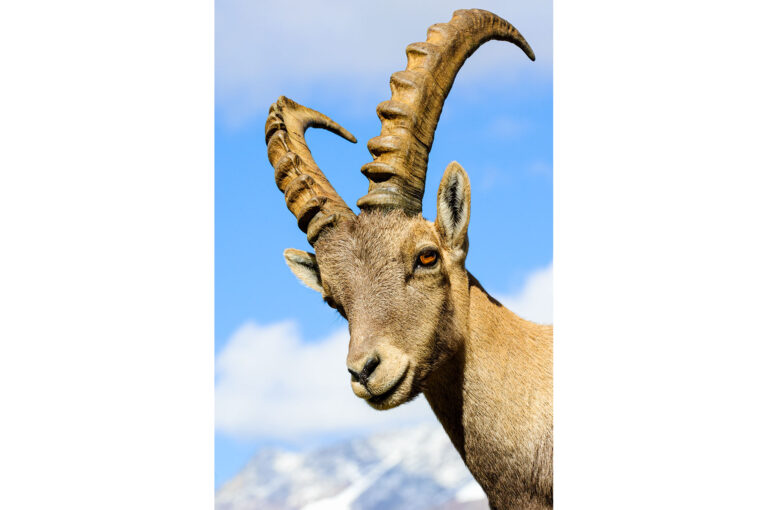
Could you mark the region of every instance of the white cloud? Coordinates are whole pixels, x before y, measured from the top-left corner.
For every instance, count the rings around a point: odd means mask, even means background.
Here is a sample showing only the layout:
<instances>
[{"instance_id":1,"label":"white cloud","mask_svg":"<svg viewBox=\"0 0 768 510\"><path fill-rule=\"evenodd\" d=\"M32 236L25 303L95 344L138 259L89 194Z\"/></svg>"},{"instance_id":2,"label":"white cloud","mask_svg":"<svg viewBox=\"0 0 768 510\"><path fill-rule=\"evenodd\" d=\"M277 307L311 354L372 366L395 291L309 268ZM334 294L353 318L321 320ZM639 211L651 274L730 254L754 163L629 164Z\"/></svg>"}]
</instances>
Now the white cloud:
<instances>
[{"instance_id":1,"label":"white cloud","mask_svg":"<svg viewBox=\"0 0 768 510\"><path fill-rule=\"evenodd\" d=\"M420 396L416 401L385 412L373 410L362 400L353 395L345 362L349 337L346 329L337 331L325 339L311 343L303 341L295 323L285 322L262 326L249 322L240 327L233 335L216 360L217 381L215 389L216 427L219 432L242 438L256 437L293 438L346 430L383 429L435 420L424 398Z\"/></svg>"},{"instance_id":2,"label":"white cloud","mask_svg":"<svg viewBox=\"0 0 768 510\"><path fill-rule=\"evenodd\" d=\"M352 394L345 362L349 337L346 329L342 329L319 341L310 343L303 340L295 322L281 322L264 326L249 322L237 329L216 360L216 427L219 432L241 438L264 437L294 439L332 432L380 430L436 420L423 395L410 403L388 411L376 411ZM531 274L521 292L511 296L500 296L498 300L516 313L530 320L543 323L552 323L552 264Z\"/></svg>"},{"instance_id":3,"label":"white cloud","mask_svg":"<svg viewBox=\"0 0 768 510\"><path fill-rule=\"evenodd\" d=\"M216 3L216 84L217 106L230 121L242 121L262 111L281 94L292 96L301 101L312 102L331 96L344 98L348 101L365 100L366 114L372 112L371 96L378 102L388 99L388 79L390 74L405 67L405 48L408 43L425 40L427 28L434 23L447 22L454 10L468 7L463 0L433 0L420 2L394 0L385 3L336 1L292 3L290 8L277 2L255 2L248 0L221 0ZM510 3L500 0L488 0L473 6L494 12L507 19L521 31L536 52L537 62L534 67L521 53L511 51L507 43L491 42L468 61L461 73L462 79L476 81L492 79L494 84L507 83L521 68L551 76L552 48L552 4L548 1Z\"/></svg>"},{"instance_id":4,"label":"white cloud","mask_svg":"<svg viewBox=\"0 0 768 510\"><path fill-rule=\"evenodd\" d=\"M551 263L547 267L534 272L528 276L522 289L519 293L512 295L503 295L495 296L503 305L525 319L542 324L552 324L553 320L553 267Z\"/></svg>"}]
</instances>

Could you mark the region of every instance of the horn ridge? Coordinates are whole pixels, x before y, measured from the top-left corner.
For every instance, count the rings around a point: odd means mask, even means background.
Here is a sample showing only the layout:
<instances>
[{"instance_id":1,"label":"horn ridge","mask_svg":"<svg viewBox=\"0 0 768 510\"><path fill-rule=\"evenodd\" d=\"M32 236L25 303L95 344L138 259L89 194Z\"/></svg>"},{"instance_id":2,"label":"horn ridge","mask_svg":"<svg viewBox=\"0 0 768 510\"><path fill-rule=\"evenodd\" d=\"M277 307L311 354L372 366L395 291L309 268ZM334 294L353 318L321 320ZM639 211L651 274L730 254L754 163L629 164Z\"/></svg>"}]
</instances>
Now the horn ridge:
<instances>
[{"instance_id":1,"label":"horn ridge","mask_svg":"<svg viewBox=\"0 0 768 510\"><path fill-rule=\"evenodd\" d=\"M407 63L405 70L396 72L390 77L391 99L378 104L377 112L382 124L381 134L367 143L374 161L363 166L362 171L369 180L369 191L356 204L362 209L403 209L407 214L420 214L429 155L444 102L462 65L481 45L490 40L502 40L516 44L532 61L536 57L527 42L515 27L505 20L490 12L478 9L456 10L449 22L432 25L427 31L427 41L409 44L406 49Z\"/></svg>"},{"instance_id":2,"label":"horn ridge","mask_svg":"<svg viewBox=\"0 0 768 510\"><path fill-rule=\"evenodd\" d=\"M309 243L313 245L324 230L345 219L354 218L355 214L337 193L315 162L306 143L304 133L309 127L326 129L354 143L357 141L351 133L324 114L303 106L282 95L270 108L265 127L265 136L268 158L275 170L275 180L278 187L285 195L286 204L291 212L296 216L299 228L306 233Z\"/></svg>"}]
</instances>

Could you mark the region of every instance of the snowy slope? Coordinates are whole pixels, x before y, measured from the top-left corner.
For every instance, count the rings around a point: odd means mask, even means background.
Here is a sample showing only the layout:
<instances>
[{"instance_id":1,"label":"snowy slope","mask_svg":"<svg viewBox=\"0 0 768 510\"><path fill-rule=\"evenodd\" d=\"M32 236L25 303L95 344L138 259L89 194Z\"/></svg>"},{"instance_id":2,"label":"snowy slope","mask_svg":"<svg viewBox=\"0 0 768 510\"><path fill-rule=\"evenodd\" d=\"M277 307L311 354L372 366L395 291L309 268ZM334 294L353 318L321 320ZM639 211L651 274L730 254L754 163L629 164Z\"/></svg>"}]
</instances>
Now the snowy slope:
<instances>
[{"instance_id":1,"label":"snowy slope","mask_svg":"<svg viewBox=\"0 0 768 510\"><path fill-rule=\"evenodd\" d=\"M239 474L221 488L216 497L216 510L488 510L487 501L482 491L469 473L443 430L439 427L423 426L353 440L306 452L292 452L270 449L259 452Z\"/></svg>"}]
</instances>

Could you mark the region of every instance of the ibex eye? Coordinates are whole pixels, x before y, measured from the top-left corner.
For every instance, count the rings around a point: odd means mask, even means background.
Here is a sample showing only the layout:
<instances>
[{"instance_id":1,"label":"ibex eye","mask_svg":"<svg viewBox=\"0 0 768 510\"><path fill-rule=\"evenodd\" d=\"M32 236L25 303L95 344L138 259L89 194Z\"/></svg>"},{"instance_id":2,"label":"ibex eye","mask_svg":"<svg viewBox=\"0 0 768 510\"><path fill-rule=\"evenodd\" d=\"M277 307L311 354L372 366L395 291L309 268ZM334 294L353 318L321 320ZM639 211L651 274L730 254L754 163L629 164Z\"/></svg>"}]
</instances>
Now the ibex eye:
<instances>
[{"instance_id":1,"label":"ibex eye","mask_svg":"<svg viewBox=\"0 0 768 510\"><path fill-rule=\"evenodd\" d=\"M419 256L418 261L418 265L425 267L433 266L437 262L438 256L437 252L433 250L423 251Z\"/></svg>"}]
</instances>

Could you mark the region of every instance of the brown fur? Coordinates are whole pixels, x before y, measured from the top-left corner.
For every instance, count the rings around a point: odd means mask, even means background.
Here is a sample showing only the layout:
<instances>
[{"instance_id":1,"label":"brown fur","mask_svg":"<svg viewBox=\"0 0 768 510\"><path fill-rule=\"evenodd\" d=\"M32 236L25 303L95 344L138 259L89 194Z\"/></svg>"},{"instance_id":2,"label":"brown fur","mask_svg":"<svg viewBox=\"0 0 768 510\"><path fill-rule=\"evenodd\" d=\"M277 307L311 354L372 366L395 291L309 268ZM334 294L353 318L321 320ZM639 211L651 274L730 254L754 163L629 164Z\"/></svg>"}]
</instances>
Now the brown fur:
<instances>
[{"instance_id":1,"label":"brown fur","mask_svg":"<svg viewBox=\"0 0 768 510\"><path fill-rule=\"evenodd\" d=\"M325 232L315 245L319 286L325 299L349 321L350 347L347 361L350 369L358 373L373 355L381 360L365 385L353 376L353 392L377 409L390 409L423 393L466 464L486 492L492 508L552 508L552 327L539 325L520 318L493 299L464 267L468 244L466 234L469 212L469 183L462 189L450 176L459 173L467 179L462 168L447 169L437 203L455 207L457 199L449 191L464 193L457 202L466 204L466 217L439 210L436 223L395 210L390 212L368 211ZM439 252L439 262L430 269L415 267L420 251L431 246ZM457 219L453 230L444 223Z\"/></svg>"}]
</instances>

